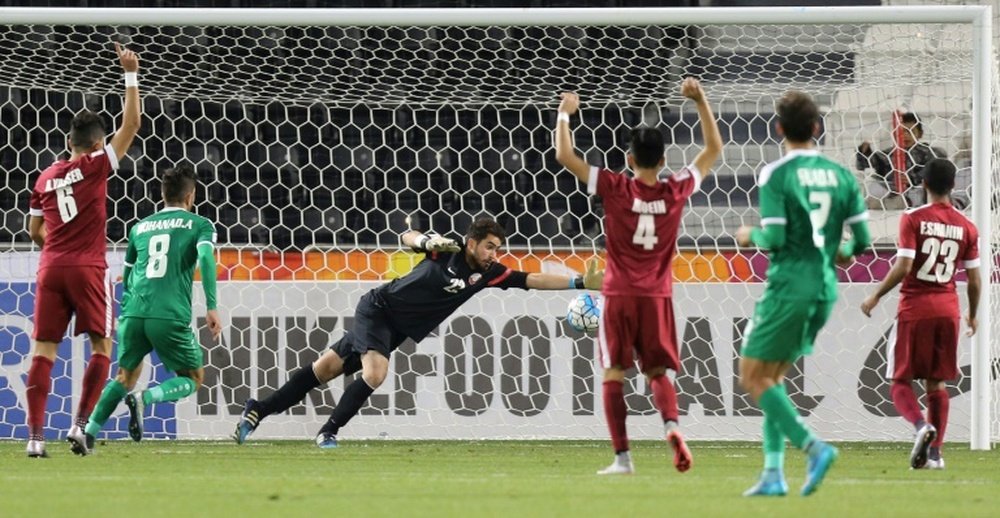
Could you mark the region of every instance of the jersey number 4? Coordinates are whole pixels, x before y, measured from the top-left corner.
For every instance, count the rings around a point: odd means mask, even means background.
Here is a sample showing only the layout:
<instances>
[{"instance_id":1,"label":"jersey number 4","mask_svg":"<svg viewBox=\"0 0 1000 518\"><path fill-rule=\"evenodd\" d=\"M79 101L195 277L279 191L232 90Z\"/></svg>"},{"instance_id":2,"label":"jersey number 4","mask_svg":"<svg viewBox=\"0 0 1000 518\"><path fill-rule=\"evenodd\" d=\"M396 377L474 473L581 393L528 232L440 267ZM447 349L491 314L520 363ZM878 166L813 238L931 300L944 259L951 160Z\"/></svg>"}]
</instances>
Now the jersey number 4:
<instances>
[{"instance_id":1,"label":"jersey number 4","mask_svg":"<svg viewBox=\"0 0 1000 518\"><path fill-rule=\"evenodd\" d=\"M633 243L642 247L646 250L652 250L658 242L654 217L652 214L641 214L638 219L638 223L633 238Z\"/></svg>"},{"instance_id":2,"label":"jersey number 4","mask_svg":"<svg viewBox=\"0 0 1000 518\"><path fill-rule=\"evenodd\" d=\"M949 283L955 271L955 263L959 250L959 246L957 242L950 240L940 240L929 236L922 243L921 252L927 255L927 259L917 272L916 277L923 281L939 283Z\"/></svg>"},{"instance_id":3,"label":"jersey number 4","mask_svg":"<svg viewBox=\"0 0 1000 518\"><path fill-rule=\"evenodd\" d=\"M164 234L162 235L156 235L150 238L149 243L149 256L146 268L146 278L149 279L164 277L167 271L168 256L167 255L170 243L170 234Z\"/></svg>"}]
</instances>

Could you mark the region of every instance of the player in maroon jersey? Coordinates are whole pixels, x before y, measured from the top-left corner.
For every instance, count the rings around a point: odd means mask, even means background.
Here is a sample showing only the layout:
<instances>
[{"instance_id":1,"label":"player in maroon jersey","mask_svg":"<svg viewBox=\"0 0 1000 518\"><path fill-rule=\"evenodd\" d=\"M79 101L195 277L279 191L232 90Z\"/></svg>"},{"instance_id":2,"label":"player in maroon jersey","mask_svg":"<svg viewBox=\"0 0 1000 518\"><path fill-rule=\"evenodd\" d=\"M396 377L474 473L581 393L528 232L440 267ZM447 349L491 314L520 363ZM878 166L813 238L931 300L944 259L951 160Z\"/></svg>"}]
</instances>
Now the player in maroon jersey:
<instances>
[{"instance_id":1,"label":"player in maroon jersey","mask_svg":"<svg viewBox=\"0 0 1000 518\"><path fill-rule=\"evenodd\" d=\"M29 437L27 452L29 457L46 457L43 431L47 396L51 385L51 371L59 343L63 338L71 317L76 316L73 334L88 333L92 353L83 378L83 387L74 425L67 436L74 452L80 453L86 444L82 431L108 377L112 346L113 310L113 294L105 256L107 244L106 231L107 178L129 148L140 126L140 101L137 84L138 55L115 44L115 48L125 75L125 102L120 128L106 146L104 125L97 114L84 110L73 118L68 138L71 154L68 160L58 160L42 172L31 192L29 230L31 238L42 249L36 287L34 330L34 353L26 385Z\"/></svg>"},{"instance_id":2,"label":"player in maroon jersey","mask_svg":"<svg viewBox=\"0 0 1000 518\"><path fill-rule=\"evenodd\" d=\"M665 424L666 438L675 452L674 465L682 473L691 467L692 457L679 430L676 390L666 374L667 368L678 372L680 365L672 305L672 263L681 216L688 199L717 160L722 150L722 140L715 120L700 83L691 77L681 84L681 94L696 103L705 146L687 167L661 179L659 175L665 164L665 146L661 131L650 127L639 127L632 130L627 162L634 176L589 165L573 149L569 119L579 108L579 97L573 93L562 93L555 133L557 160L587 186L588 193L600 196L604 203L607 264L603 285L604 305L599 333L600 357L604 370L603 392L604 410L616 455L613 463L597 474L628 474L633 472L625 424L627 411L623 393L624 372L636 361L650 383L654 402Z\"/></svg>"},{"instance_id":3,"label":"player in maroon jersey","mask_svg":"<svg viewBox=\"0 0 1000 518\"><path fill-rule=\"evenodd\" d=\"M891 395L895 408L916 428L916 436L910 459L911 468L944 469L940 451L947 423L950 399L945 389L945 381L958 378L957 353L960 328L960 308L954 278L957 267L962 266L967 272L968 313L966 320L969 329L966 335L971 337L977 329L977 312L981 287L978 231L974 224L950 203L950 193L954 186L956 167L947 159L933 159L923 167L923 184L929 203L906 211L900 220L898 253L894 266L875 292L862 303L861 308L867 317L882 297L902 281L896 324L889 340L887 376L892 379ZM924 379L927 397L927 415L925 420L911 384L914 379Z\"/></svg>"}]
</instances>

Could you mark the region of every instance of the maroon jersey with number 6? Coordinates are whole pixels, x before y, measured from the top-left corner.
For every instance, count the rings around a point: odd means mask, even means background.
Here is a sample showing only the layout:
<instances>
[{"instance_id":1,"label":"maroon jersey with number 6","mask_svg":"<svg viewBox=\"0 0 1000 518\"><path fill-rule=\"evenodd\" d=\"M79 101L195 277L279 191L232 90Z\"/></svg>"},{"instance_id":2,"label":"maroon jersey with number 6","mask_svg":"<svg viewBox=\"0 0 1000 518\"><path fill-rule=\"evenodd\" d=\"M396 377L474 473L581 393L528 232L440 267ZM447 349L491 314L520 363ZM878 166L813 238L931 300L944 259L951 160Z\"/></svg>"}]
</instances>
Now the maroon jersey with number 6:
<instances>
[{"instance_id":1,"label":"maroon jersey with number 6","mask_svg":"<svg viewBox=\"0 0 1000 518\"><path fill-rule=\"evenodd\" d=\"M43 171L32 189L30 204L30 215L43 217L47 233L41 255L39 269L55 266L91 266L106 267L107 180L110 172L118 167L117 157L113 148L109 144L102 149L82 156L73 161L59 160Z\"/></svg>"}]
</instances>

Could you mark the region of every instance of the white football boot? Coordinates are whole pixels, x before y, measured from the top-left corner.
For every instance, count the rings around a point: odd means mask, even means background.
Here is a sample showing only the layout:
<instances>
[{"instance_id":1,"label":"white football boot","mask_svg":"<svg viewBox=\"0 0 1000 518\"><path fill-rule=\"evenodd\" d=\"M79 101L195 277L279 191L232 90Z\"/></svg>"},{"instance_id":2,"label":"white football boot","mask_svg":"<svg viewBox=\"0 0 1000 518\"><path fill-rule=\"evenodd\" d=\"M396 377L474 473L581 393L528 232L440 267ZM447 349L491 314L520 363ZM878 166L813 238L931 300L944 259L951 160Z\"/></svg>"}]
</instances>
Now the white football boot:
<instances>
[{"instance_id":1,"label":"white football boot","mask_svg":"<svg viewBox=\"0 0 1000 518\"><path fill-rule=\"evenodd\" d=\"M629 452L625 451L615 456L615 460L607 467L601 470L597 471L597 475L629 475L634 473L634 467Z\"/></svg>"},{"instance_id":2,"label":"white football boot","mask_svg":"<svg viewBox=\"0 0 1000 518\"><path fill-rule=\"evenodd\" d=\"M928 459L924 467L925 469L938 470L945 470L945 463L942 457L938 459Z\"/></svg>"},{"instance_id":3,"label":"white football boot","mask_svg":"<svg viewBox=\"0 0 1000 518\"><path fill-rule=\"evenodd\" d=\"M88 447L84 430L77 425L72 426L67 435L67 440L70 444L73 453L81 456L85 456L91 453L91 451Z\"/></svg>"},{"instance_id":4,"label":"white football boot","mask_svg":"<svg viewBox=\"0 0 1000 518\"><path fill-rule=\"evenodd\" d=\"M45 441L33 440L29 440L27 444L26 451L29 458L47 458L48 456L45 446Z\"/></svg>"}]
</instances>

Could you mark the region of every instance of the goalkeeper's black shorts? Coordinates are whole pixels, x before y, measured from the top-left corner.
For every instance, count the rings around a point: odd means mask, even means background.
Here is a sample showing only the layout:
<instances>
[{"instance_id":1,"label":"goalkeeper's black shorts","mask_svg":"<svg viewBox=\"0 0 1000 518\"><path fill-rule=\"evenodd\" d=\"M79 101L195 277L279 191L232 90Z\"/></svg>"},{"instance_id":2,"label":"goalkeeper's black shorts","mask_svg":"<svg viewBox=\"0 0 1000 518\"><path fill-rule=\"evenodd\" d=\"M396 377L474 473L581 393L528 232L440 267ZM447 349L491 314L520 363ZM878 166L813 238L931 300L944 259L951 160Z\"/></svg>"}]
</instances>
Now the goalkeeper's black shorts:
<instances>
[{"instance_id":1,"label":"goalkeeper's black shorts","mask_svg":"<svg viewBox=\"0 0 1000 518\"><path fill-rule=\"evenodd\" d=\"M376 304L372 299L371 293L366 293L361 299L356 307L352 329L347 331L341 339L334 343L331 347L342 359L344 363L344 375L350 375L361 370L361 356L366 352L373 349L388 358L391 354L407 337L395 330L385 309Z\"/></svg>"}]
</instances>

